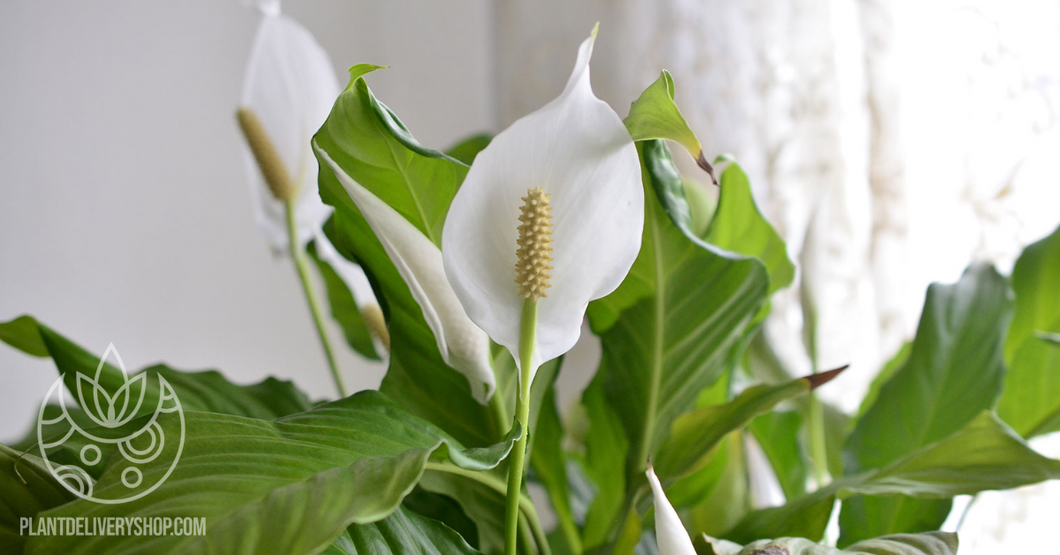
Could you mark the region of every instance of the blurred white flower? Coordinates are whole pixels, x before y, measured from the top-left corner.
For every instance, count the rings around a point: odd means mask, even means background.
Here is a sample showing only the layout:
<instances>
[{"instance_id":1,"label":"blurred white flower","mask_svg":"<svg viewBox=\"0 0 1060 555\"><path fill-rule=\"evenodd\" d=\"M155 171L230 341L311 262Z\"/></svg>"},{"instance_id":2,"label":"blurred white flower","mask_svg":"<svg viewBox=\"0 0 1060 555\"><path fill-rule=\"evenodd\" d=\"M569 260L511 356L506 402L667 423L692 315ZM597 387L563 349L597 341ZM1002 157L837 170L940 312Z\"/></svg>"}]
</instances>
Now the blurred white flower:
<instances>
[{"instance_id":1,"label":"blurred white flower","mask_svg":"<svg viewBox=\"0 0 1060 555\"><path fill-rule=\"evenodd\" d=\"M695 550L688 534L675 510L666 497L663 489L650 464L646 474L653 493L655 512L655 530L659 555L696 555Z\"/></svg>"},{"instance_id":2,"label":"blurred white flower","mask_svg":"<svg viewBox=\"0 0 1060 555\"><path fill-rule=\"evenodd\" d=\"M241 100L241 111L247 111L256 119L280 162L295 196L295 219L300 247L314 239L319 257L331 266L351 290L360 308L377 306L374 294L361 268L342 257L322 233L321 227L333 211L320 200L317 182L317 162L312 152L311 137L326 119L336 98L341 90L328 55L305 28L280 12L280 3L275 0L261 0L253 3L263 14L249 59ZM252 198L258 223L275 252L287 252L288 246L285 203L271 191L258 161L247 147L245 157Z\"/></svg>"},{"instance_id":3,"label":"blurred white flower","mask_svg":"<svg viewBox=\"0 0 1060 555\"><path fill-rule=\"evenodd\" d=\"M296 216L298 239L303 246L312 240L332 211L320 199L317 186L317 164L310 145L311 137L327 117L340 89L333 67L326 53L307 30L297 22L279 12L278 1L258 5L263 14L249 58L240 105L256 115L284 165L296 191ZM284 203L272 195L251 152L247 148L245 158L257 222L276 251L286 250L288 242Z\"/></svg>"},{"instance_id":4,"label":"blurred white flower","mask_svg":"<svg viewBox=\"0 0 1060 555\"><path fill-rule=\"evenodd\" d=\"M525 298L536 299L538 315L531 373L542 363L565 353L577 342L588 303L613 291L624 279L639 252L644 214L644 202L639 159L633 142L619 115L594 95L590 84L589 67L596 31L580 45L576 65L562 94L547 105L512 124L479 153L452 203L443 232L442 249L446 274L469 317L519 361L521 318Z\"/></svg>"}]
</instances>

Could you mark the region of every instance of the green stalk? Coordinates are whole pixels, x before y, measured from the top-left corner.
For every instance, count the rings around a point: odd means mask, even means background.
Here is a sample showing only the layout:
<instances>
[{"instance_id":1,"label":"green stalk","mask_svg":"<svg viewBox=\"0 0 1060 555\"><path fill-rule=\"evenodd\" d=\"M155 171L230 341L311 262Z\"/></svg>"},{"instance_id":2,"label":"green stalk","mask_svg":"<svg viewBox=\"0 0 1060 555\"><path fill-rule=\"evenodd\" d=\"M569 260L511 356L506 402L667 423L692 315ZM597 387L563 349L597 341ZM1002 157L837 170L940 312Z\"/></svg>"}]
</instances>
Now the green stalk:
<instances>
[{"instance_id":1,"label":"green stalk","mask_svg":"<svg viewBox=\"0 0 1060 555\"><path fill-rule=\"evenodd\" d=\"M295 216L295 200L285 200L285 206L290 255L294 263L304 291L307 302L331 372L340 397L346 397L347 393L340 374L326 330L319 301L309 275L308 265L305 254L302 250L298 238Z\"/></svg>"},{"instance_id":2,"label":"green stalk","mask_svg":"<svg viewBox=\"0 0 1060 555\"><path fill-rule=\"evenodd\" d=\"M524 301L520 326L520 371L519 392L516 404L516 421L522 426L522 433L509 458L508 478L506 498L505 523L504 533L505 537L505 555L516 555L519 516L518 507L521 494L525 460L529 431L528 423L529 419L530 384L532 372L532 357L534 352L537 317L537 307L536 300L528 298Z\"/></svg>"}]
</instances>

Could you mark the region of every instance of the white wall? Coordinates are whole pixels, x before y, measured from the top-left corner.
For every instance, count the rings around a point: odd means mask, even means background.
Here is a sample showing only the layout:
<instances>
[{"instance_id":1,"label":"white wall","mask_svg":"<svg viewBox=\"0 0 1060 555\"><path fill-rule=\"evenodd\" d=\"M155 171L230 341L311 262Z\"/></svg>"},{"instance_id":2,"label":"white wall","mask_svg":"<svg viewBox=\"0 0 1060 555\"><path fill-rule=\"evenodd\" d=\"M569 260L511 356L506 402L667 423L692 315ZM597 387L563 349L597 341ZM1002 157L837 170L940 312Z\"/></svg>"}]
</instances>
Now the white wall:
<instances>
[{"instance_id":1,"label":"white wall","mask_svg":"<svg viewBox=\"0 0 1060 555\"><path fill-rule=\"evenodd\" d=\"M291 378L315 396L332 395L332 386L292 267L286 259L273 259L253 221L234 111L258 14L235 0L183 0L179 2L145 2L129 0L23 0L0 4L0 322L28 312L89 350L100 354L113 341L130 371L161 360L183 369L221 368L235 382L257 381L270 374ZM489 4L486 0L357 2L288 0L283 9L308 27L331 55L339 76L354 62L372 62L393 68L373 74L368 82L425 144L442 147L461 137L491 127ZM34 359L0 345L0 441L11 440L28 430L41 400L57 374L51 362ZM384 369L378 364L368 365L340 345L340 362L351 387L376 387Z\"/></svg>"}]
</instances>

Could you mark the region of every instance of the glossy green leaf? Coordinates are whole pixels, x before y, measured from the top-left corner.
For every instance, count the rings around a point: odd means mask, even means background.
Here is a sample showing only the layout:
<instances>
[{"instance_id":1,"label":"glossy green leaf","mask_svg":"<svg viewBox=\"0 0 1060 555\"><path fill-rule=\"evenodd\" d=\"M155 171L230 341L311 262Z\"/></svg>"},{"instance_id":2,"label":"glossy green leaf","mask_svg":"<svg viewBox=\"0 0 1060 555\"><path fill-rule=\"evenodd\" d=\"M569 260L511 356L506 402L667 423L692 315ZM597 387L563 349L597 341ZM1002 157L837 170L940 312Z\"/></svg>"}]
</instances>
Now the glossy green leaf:
<instances>
[{"instance_id":1,"label":"glossy green leaf","mask_svg":"<svg viewBox=\"0 0 1060 555\"><path fill-rule=\"evenodd\" d=\"M762 538L786 536L808 538L814 541L821 541L833 511L839 486L834 483L828 486L790 500L785 505L757 510L749 513L730 530L720 536L729 540L741 543L748 543Z\"/></svg>"},{"instance_id":2,"label":"glossy green leaf","mask_svg":"<svg viewBox=\"0 0 1060 555\"><path fill-rule=\"evenodd\" d=\"M307 250L310 257L314 262L325 284L327 298L330 308L332 317L340 326L347 344L361 355L371 360L379 360L381 356L377 352L373 337L365 322L352 291L329 263L318 256L314 243L310 243Z\"/></svg>"},{"instance_id":3,"label":"glossy green leaf","mask_svg":"<svg viewBox=\"0 0 1060 555\"><path fill-rule=\"evenodd\" d=\"M632 104L630 111L624 122L634 141L665 139L671 140L683 146L696 161L698 165L716 181L712 168L705 156L701 145L674 101L674 83L669 71L663 70L659 78L643 92L639 98Z\"/></svg>"},{"instance_id":4,"label":"glossy green leaf","mask_svg":"<svg viewBox=\"0 0 1060 555\"><path fill-rule=\"evenodd\" d=\"M0 551L14 555L23 553L24 545L29 536L27 531L23 530L21 519L35 517L38 513L61 505L75 499L75 495L60 484L50 473L41 459L33 455L25 455L0 444L0 547Z\"/></svg>"},{"instance_id":5,"label":"glossy green leaf","mask_svg":"<svg viewBox=\"0 0 1060 555\"><path fill-rule=\"evenodd\" d=\"M623 283L609 296L589 304L588 315L593 331L601 336L602 359L597 378L609 409L595 413L616 415L628 446L624 473L627 487L644 484L643 469L669 435L672 422L695 405L699 392L715 383L729 365L731 354L765 299L769 279L761 261L722 250L699 239L691 228L691 218L682 183L666 146L660 141L638 142L644 170L646 214L641 252ZM587 549L600 539L600 524L612 526L619 514L627 514L632 497L623 489L599 501L594 501L586 524L585 543ZM589 473L597 484L616 489L621 484L613 473L619 461L608 461L606 477L594 470ZM594 458L594 443L587 445L590 459ZM610 446L602 448L612 457L615 453ZM590 426L611 426L594 422Z\"/></svg>"},{"instance_id":6,"label":"glossy green leaf","mask_svg":"<svg viewBox=\"0 0 1060 555\"><path fill-rule=\"evenodd\" d=\"M349 525L377 522L391 514L420 478L427 464L450 465L470 472L493 468L505 457L519 434L518 427L501 443L485 448L467 448L429 423L406 412L378 392L368 391L271 422L213 413L184 412L187 431L178 465L159 487L144 497L120 505L103 505L80 499L47 512L52 517L164 515L206 517L206 536L164 536L145 543L137 536L39 536L30 540L27 554L63 553L67 555L106 553L242 553L295 555L316 553L325 548ZM99 498L117 498L127 491L119 478L130 463L122 457L113 457L93 491ZM166 442L160 457L140 467L146 479L168 470L179 442ZM171 412L157 418L164 437L179 437L181 418Z\"/></svg>"},{"instance_id":7,"label":"glossy green leaf","mask_svg":"<svg viewBox=\"0 0 1060 555\"><path fill-rule=\"evenodd\" d=\"M813 541L802 538L788 537L772 540L758 540L743 546L726 541L707 537L702 538L696 542L699 555L957 555L959 543L956 533L930 532L921 534L900 534L881 537L860 542L843 550L819 544Z\"/></svg>"},{"instance_id":8,"label":"glossy green leaf","mask_svg":"<svg viewBox=\"0 0 1060 555\"><path fill-rule=\"evenodd\" d=\"M460 535L440 522L425 517L401 507L387 518L376 523L350 526L322 555L473 555L481 553L469 545Z\"/></svg>"},{"instance_id":9,"label":"glossy green leaf","mask_svg":"<svg viewBox=\"0 0 1060 555\"><path fill-rule=\"evenodd\" d=\"M639 143L645 168L646 212L642 249L627 278L614 293L590 304L588 313L593 330L601 336L603 355L601 374L605 395L622 422L630 445L628 472L638 476L670 432L671 423L681 414L694 407L699 391L713 384L725 369L731 349L736 345L765 296L768 279L761 262L715 248L692 235L689 229L689 213L682 185L666 147L659 140Z\"/></svg>"},{"instance_id":10,"label":"glossy green leaf","mask_svg":"<svg viewBox=\"0 0 1060 555\"><path fill-rule=\"evenodd\" d=\"M511 422L500 423L493 410L474 401L466 378L446 365L420 307L359 210L326 163L320 163L319 185L323 201L337 209L325 228L325 233L339 252L347 258L360 264L369 277L386 318L391 342L391 353L388 371L379 388L393 400L414 413L433 422L467 444L478 445L492 443L507 432ZM394 208L437 244L448 207L467 170L466 166L442 153L420 146L393 113L374 97L362 77L376 66L358 65L351 69L351 82L337 100L331 113L314 140L348 175Z\"/></svg>"},{"instance_id":11,"label":"glossy green leaf","mask_svg":"<svg viewBox=\"0 0 1060 555\"><path fill-rule=\"evenodd\" d=\"M731 432L743 429L756 417L770 411L780 403L809 393L814 387L834 377L838 370L797 379L782 385L756 385L745 390L732 400L726 403L699 408L678 417L673 423L669 438L661 447L653 463L657 474L664 479L684 476L703 467L716 446Z\"/></svg>"},{"instance_id":12,"label":"glossy green leaf","mask_svg":"<svg viewBox=\"0 0 1060 555\"><path fill-rule=\"evenodd\" d=\"M337 99L330 115L313 139L350 177L396 210L440 247L441 232L452 198L467 172L468 166L439 151L426 148L419 144L395 115L371 93L363 76L381 67L368 64L357 64L350 69L351 82ZM345 194L328 197L322 189L322 199L337 204L352 205L353 201ZM321 164L321 172L333 177L326 164Z\"/></svg>"},{"instance_id":13,"label":"glossy green leaf","mask_svg":"<svg viewBox=\"0 0 1060 555\"><path fill-rule=\"evenodd\" d=\"M974 264L967 269L959 281L952 285L933 284L928 291L923 312L908 360L880 389L878 398L859 420L849 439L846 450L847 474L855 474L884 467L925 446L945 438L963 427L982 411L992 408L1000 392L1004 374L1003 343L1012 309L1011 293L1006 279L988 265ZM949 513L950 501L919 501L903 497L887 498L860 497L844 503L840 519L842 533L839 544L843 546L859 540L892 533L918 532L938 528Z\"/></svg>"},{"instance_id":14,"label":"glossy green leaf","mask_svg":"<svg viewBox=\"0 0 1060 555\"><path fill-rule=\"evenodd\" d=\"M759 210L754 200L748 177L739 165L731 163L722 171L718 204L706 236L707 242L722 248L759 259L766 265L770 280L769 291L771 293L791 285L795 274L795 266L788 256L785 242Z\"/></svg>"},{"instance_id":15,"label":"glossy green leaf","mask_svg":"<svg viewBox=\"0 0 1060 555\"><path fill-rule=\"evenodd\" d=\"M1013 268L1012 283L1016 298L1016 309L1005 345L1006 361L1009 367L1002 396L998 403L998 414L1022 435L1028 438L1060 430L1060 346L1041 338L1045 334L1060 332L1060 239L1060 228L1049 236L1027 247Z\"/></svg>"},{"instance_id":16,"label":"glossy green leaf","mask_svg":"<svg viewBox=\"0 0 1060 555\"><path fill-rule=\"evenodd\" d=\"M467 165L471 165L474 159L480 151L484 149L492 141L492 136L484 133L469 137L459 142L445 151L447 155L458 160Z\"/></svg>"}]
</instances>

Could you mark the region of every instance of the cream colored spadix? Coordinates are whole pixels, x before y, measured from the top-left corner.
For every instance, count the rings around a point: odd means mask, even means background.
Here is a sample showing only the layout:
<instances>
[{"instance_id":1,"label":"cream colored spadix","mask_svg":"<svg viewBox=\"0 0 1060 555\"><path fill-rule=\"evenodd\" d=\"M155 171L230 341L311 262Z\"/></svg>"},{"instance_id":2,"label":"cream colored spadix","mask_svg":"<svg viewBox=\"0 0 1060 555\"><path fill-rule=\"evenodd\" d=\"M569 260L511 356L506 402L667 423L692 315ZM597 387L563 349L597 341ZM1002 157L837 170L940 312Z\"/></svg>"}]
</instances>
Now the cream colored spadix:
<instances>
[{"instance_id":1,"label":"cream colored spadix","mask_svg":"<svg viewBox=\"0 0 1060 555\"><path fill-rule=\"evenodd\" d=\"M317 152L332 170L359 209L418 303L425 319L435 336L440 353L447 364L463 374L470 381L472 393L478 402L486 404L495 389L495 380L489 358L489 340L486 334L469 319L446 278L443 268L442 253L426 236L394 209L347 175L326 153L314 143Z\"/></svg>"},{"instance_id":2,"label":"cream colored spadix","mask_svg":"<svg viewBox=\"0 0 1060 555\"><path fill-rule=\"evenodd\" d=\"M312 135L326 119L335 100L341 90L332 64L327 54L308 31L296 21L280 13L278 2L264 2L257 5L262 14L247 66L239 105L254 114L264 136L269 140L288 176L295 202L298 239L303 245L311 240L332 211L320 199L317 186L317 166L310 145ZM246 155L247 170L257 223L277 252L285 251L288 243L284 202L273 195L257 162L248 147Z\"/></svg>"},{"instance_id":3,"label":"cream colored spadix","mask_svg":"<svg viewBox=\"0 0 1060 555\"><path fill-rule=\"evenodd\" d=\"M620 117L605 103L594 96L590 83L589 66L596 32L580 45L575 67L562 94L544 107L522 118L496 136L485 150L479 153L451 205L443 231L442 248L446 274L469 317L519 361L520 322L525 298L537 299L536 344L532 358L533 368L568 351L577 342L588 303L613 291L623 281L640 249L644 204L638 153ZM551 227L543 258L524 257L518 254L528 247L520 237L521 216L525 218L523 197L548 200Z\"/></svg>"},{"instance_id":4,"label":"cream colored spadix","mask_svg":"<svg viewBox=\"0 0 1060 555\"><path fill-rule=\"evenodd\" d=\"M659 555L697 555L686 530L675 510L668 500L662 487L650 464L646 474L653 493L655 518L655 530Z\"/></svg>"}]
</instances>

